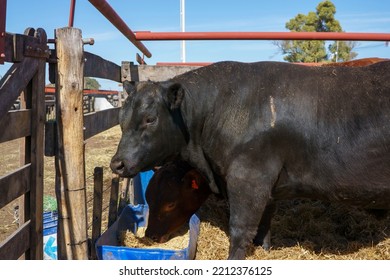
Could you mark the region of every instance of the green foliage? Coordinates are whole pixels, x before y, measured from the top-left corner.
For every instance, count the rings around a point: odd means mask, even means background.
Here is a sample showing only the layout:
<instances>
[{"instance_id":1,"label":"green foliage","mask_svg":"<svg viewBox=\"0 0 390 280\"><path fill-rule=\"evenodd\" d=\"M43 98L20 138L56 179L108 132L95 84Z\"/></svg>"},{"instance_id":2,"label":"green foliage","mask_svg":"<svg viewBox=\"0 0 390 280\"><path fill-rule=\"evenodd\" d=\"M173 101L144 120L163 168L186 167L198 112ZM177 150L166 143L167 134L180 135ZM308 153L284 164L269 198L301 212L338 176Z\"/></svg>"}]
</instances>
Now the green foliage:
<instances>
[{"instance_id":1,"label":"green foliage","mask_svg":"<svg viewBox=\"0 0 390 280\"><path fill-rule=\"evenodd\" d=\"M84 88L87 89L100 89L101 86L97 80L93 78L85 77L84 80Z\"/></svg>"},{"instance_id":2,"label":"green foliage","mask_svg":"<svg viewBox=\"0 0 390 280\"><path fill-rule=\"evenodd\" d=\"M343 42L345 41L334 42L330 44L327 51L325 44L327 42L318 40L312 41L301 41L288 40L275 42L275 43L281 50L284 55L284 60L291 62L310 62L339 61L345 61L350 60L357 56L357 54L351 50L357 45L353 42ZM286 28L293 32L343 32L339 21L335 19L336 9L335 5L330 1L323 1L318 4L316 8L316 12L311 11L307 15L299 14L286 23Z\"/></svg>"},{"instance_id":3,"label":"green foliage","mask_svg":"<svg viewBox=\"0 0 390 280\"><path fill-rule=\"evenodd\" d=\"M43 209L45 212L48 211L56 211L57 209L57 202L55 198L49 195L44 195Z\"/></svg>"},{"instance_id":4,"label":"green foliage","mask_svg":"<svg viewBox=\"0 0 390 280\"><path fill-rule=\"evenodd\" d=\"M337 42L336 42L330 45L329 46L329 51L333 54L335 58L331 61L336 61L336 57L337 57L337 61L348 61L353 59L359 54L355 52L354 53L353 49L356 45L356 42L350 41L339 41L337 45Z\"/></svg>"}]
</instances>

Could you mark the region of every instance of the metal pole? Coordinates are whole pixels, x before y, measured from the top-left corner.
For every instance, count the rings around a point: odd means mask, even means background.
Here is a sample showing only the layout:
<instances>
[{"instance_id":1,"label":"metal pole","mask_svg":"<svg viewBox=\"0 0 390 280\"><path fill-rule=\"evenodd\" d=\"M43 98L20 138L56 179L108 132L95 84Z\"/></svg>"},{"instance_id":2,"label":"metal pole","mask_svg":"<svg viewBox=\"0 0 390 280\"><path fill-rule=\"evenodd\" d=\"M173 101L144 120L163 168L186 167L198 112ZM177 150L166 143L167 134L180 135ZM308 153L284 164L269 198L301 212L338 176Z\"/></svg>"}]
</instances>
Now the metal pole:
<instances>
[{"instance_id":1,"label":"metal pole","mask_svg":"<svg viewBox=\"0 0 390 280\"><path fill-rule=\"evenodd\" d=\"M185 32L185 0L180 0L180 18L181 28L181 32ZM186 61L186 44L184 40L182 41L181 42L181 60L184 64Z\"/></svg>"},{"instance_id":2,"label":"metal pole","mask_svg":"<svg viewBox=\"0 0 390 280\"><path fill-rule=\"evenodd\" d=\"M390 33L358 33L336 32L148 32L142 31L135 34L137 40L153 41L160 40L330 40L353 41L390 41Z\"/></svg>"},{"instance_id":3,"label":"metal pole","mask_svg":"<svg viewBox=\"0 0 390 280\"><path fill-rule=\"evenodd\" d=\"M0 64L4 64L5 58L5 45L6 29L5 31L6 25L6 11L7 1L5 0L0 0Z\"/></svg>"},{"instance_id":4,"label":"metal pole","mask_svg":"<svg viewBox=\"0 0 390 280\"><path fill-rule=\"evenodd\" d=\"M71 0L70 11L69 18L68 27L73 27L74 21L74 16L75 10L76 0Z\"/></svg>"},{"instance_id":5,"label":"metal pole","mask_svg":"<svg viewBox=\"0 0 390 280\"><path fill-rule=\"evenodd\" d=\"M104 0L89 0L89 2L97 8L114 26L140 50L143 54L149 58L152 56L152 55L146 47L140 42L136 38L134 33L119 16L111 6Z\"/></svg>"}]
</instances>

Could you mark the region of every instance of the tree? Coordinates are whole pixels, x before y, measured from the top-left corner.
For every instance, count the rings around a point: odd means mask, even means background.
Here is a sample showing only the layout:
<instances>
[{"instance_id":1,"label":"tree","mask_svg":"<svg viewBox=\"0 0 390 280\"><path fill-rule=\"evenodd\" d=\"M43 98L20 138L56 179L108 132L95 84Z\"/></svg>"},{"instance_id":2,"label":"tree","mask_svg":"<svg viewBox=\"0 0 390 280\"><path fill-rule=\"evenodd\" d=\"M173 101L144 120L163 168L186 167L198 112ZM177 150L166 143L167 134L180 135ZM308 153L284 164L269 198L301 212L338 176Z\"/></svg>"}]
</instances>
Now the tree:
<instances>
[{"instance_id":1,"label":"tree","mask_svg":"<svg viewBox=\"0 0 390 280\"><path fill-rule=\"evenodd\" d=\"M97 80L93 78L85 77L84 80L84 88L87 89L100 89L101 86Z\"/></svg>"},{"instance_id":2,"label":"tree","mask_svg":"<svg viewBox=\"0 0 390 280\"><path fill-rule=\"evenodd\" d=\"M310 41L307 40L303 41L287 40L285 41L277 41L275 43L285 55L284 60L291 62L309 62L338 61L345 61L350 60L357 56L357 53L352 51L356 44L355 42L350 42L340 41L331 43L328 47L328 52L325 46L326 41L318 41L320 40ZM309 12L307 15L299 14L286 23L286 28L293 32L343 32L339 21L335 19L336 8L331 1L323 1L318 4L316 8L316 12Z\"/></svg>"}]
</instances>

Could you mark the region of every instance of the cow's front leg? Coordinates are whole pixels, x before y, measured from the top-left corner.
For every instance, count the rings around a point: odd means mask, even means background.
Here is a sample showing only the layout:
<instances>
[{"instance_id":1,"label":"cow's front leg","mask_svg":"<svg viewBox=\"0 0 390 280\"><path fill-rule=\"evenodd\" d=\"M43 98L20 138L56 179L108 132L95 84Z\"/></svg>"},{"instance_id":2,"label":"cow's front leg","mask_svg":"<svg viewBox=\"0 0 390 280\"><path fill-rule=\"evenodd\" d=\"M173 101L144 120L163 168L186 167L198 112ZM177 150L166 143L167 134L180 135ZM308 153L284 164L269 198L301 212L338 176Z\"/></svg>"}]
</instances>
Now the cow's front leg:
<instances>
[{"instance_id":1,"label":"cow's front leg","mask_svg":"<svg viewBox=\"0 0 390 280\"><path fill-rule=\"evenodd\" d=\"M270 199L270 191L259 191L255 184L250 184L247 182L243 182L239 180L229 180L228 187L228 195L230 207L229 232L230 238L229 259L244 259L248 245L252 242L257 233L261 218L266 207Z\"/></svg>"},{"instance_id":2,"label":"cow's front leg","mask_svg":"<svg viewBox=\"0 0 390 280\"><path fill-rule=\"evenodd\" d=\"M276 157L262 157L261 160L254 163L250 158L243 156L239 156L230 166L227 178L227 189L230 208L229 230L230 238L229 259L244 259L248 245L254 240L259 228L262 241L267 241L267 233L269 233L269 226L272 216L272 208L267 208L264 224L260 225L265 209L272 201L272 189L278 178L282 165L281 161ZM264 226L264 229L259 227Z\"/></svg>"}]
</instances>

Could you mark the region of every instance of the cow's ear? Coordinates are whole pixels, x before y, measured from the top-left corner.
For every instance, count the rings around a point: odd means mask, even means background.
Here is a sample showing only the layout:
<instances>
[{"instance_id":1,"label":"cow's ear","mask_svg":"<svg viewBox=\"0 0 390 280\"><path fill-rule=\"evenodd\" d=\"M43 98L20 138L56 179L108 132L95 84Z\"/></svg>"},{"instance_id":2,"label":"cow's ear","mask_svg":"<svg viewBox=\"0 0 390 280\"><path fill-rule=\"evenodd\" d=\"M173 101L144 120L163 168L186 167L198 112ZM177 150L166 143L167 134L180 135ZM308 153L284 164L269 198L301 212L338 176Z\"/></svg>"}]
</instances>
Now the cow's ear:
<instances>
[{"instance_id":1,"label":"cow's ear","mask_svg":"<svg viewBox=\"0 0 390 280\"><path fill-rule=\"evenodd\" d=\"M131 82L126 80L124 81L123 82L123 87L128 94L131 95L135 92L136 87L134 82Z\"/></svg>"},{"instance_id":2,"label":"cow's ear","mask_svg":"<svg viewBox=\"0 0 390 280\"><path fill-rule=\"evenodd\" d=\"M186 173L183 179L184 184L188 190L189 189L195 191L199 190L203 185L207 183L205 178L197 171L194 168Z\"/></svg>"},{"instance_id":3,"label":"cow's ear","mask_svg":"<svg viewBox=\"0 0 390 280\"><path fill-rule=\"evenodd\" d=\"M167 90L167 99L170 109L173 110L179 108L182 101L184 97L184 89L181 84L177 83L170 85Z\"/></svg>"}]
</instances>

